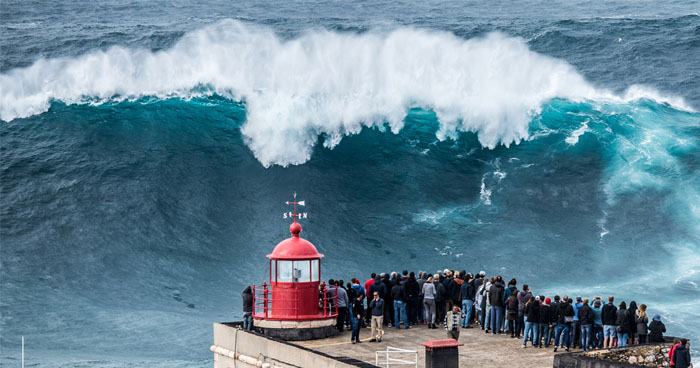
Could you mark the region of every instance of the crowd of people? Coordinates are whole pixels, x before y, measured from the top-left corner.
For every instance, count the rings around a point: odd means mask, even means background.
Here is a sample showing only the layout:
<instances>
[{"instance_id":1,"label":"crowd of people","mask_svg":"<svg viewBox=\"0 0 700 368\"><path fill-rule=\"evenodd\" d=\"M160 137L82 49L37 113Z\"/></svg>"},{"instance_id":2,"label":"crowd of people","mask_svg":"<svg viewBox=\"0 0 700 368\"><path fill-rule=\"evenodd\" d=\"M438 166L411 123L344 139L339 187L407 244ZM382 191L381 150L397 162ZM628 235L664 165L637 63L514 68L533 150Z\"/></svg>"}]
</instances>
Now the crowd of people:
<instances>
[{"instance_id":1,"label":"crowd of people","mask_svg":"<svg viewBox=\"0 0 700 368\"><path fill-rule=\"evenodd\" d=\"M374 273L363 283L356 277L346 284L343 280L329 280L326 290L333 301L337 294L337 329L342 332L348 325L352 330L351 343L359 343L359 329L369 324L372 330L371 342L381 341L385 327L409 329L422 324L434 330L441 324L449 338L459 339L460 328L481 328L484 332L522 340L522 348L552 348L555 352L560 349L580 348L584 351L646 343L663 342L666 329L658 313L649 318L646 304L637 305L635 301L616 303L613 296L608 297L606 303L599 295L588 298L555 295L551 296L536 295L526 283L520 288L515 277L506 284L501 276L487 277L484 271L475 274L447 269L431 274L426 272ZM691 362L685 341L679 341L670 352L673 365L679 368L685 367Z\"/></svg>"}]
</instances>

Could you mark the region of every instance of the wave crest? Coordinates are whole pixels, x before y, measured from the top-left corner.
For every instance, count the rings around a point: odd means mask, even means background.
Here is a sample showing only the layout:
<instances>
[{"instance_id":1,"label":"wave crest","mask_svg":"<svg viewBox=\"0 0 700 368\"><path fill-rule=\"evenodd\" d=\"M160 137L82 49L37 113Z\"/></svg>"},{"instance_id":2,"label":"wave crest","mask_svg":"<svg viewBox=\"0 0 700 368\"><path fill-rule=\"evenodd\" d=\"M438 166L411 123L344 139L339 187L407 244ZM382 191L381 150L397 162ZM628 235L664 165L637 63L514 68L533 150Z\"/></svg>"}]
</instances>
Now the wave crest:
<instances>
[{"instance_id":1,"label":"wave crest","mask_svg":"<svg viewBox=\"0 0 700 368\"><path fill-rule=\"evenodd\" d=\"M527 139L529 121L543 103L555 97L579 100L650 98L685 107L682 99L666 99L656 92L636 85L621 97L593 87L566 62L530 51L523 40L493 33L481 38L463 40L450 33L403 28L391 31L357 34L312 30L293 40L281 40L271 29L231 20L225 20L185 35L172 49L155 52L116 47L71 58L43 59L26 68L12 70L0 76L0 118L7 121L47 111L53 99L71 103L84 103L96 99L105 101L146 96L190 98L202 93L202 85L209 91L246 103L247 120L242 129L247 144L264 166L306 163L319 136L327 137L324 145L331 148L339 143L344 135L357 133L365 126L389 126L393 132L399 132L410 107L434 109L440 123L438 139L452 138L462 131L477 132L481 145L491 148L500 143L507 145Z\"/></svg>"}]
</instances>

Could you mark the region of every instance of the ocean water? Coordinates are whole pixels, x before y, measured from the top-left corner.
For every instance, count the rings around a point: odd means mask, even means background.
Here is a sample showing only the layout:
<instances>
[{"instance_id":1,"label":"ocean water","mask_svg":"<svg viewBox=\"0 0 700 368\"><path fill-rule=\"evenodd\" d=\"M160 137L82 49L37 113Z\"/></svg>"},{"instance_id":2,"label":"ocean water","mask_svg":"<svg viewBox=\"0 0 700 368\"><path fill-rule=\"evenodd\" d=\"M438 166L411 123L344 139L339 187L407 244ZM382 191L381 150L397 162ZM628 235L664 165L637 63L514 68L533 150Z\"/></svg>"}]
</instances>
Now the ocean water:
<instances>
[{"instance_id":1,"label":"ocean water","mask_svg":"<svg viewBox=\"0 0 700 368\"><path fill-rule=\"evenodd\" d=\"M34 2L8 0L0 4L0 362L10 367L19 364L21 336L25 336L28 367L212 366L211 322L241 319L240 292L246 284L262 282L268 273L266 255L288 234L285 203L296 190L307 203L303 234L323 253L322 278L366 278L371 271L459 269L517 278L545 295L616 295L618 299L648 304L650 314L661 314L671 335L700 338L700 1L537 2L291 1L284 2L150 1Z\"/></svg>"}]
</instances>

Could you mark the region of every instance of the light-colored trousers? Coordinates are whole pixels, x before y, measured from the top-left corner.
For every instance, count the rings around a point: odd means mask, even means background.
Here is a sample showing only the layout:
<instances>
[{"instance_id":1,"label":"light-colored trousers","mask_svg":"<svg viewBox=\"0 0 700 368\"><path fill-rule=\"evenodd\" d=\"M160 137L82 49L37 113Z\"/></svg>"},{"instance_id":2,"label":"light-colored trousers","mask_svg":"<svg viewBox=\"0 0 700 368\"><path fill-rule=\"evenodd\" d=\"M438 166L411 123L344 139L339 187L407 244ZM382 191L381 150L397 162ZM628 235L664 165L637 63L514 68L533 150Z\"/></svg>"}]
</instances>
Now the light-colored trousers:
<instances>
[{"instance_id":1,"label":"light-colored trousers","mask_svg":"<svg viewBox=\"0 0 700 368\"><path fill-rule=\"evenodd\" d=\"M382 316L372 316L371 320L372 336L378 340L379 341L381 341L383 333L383 321L384 317Z\"/></svg>"}]
</instances>

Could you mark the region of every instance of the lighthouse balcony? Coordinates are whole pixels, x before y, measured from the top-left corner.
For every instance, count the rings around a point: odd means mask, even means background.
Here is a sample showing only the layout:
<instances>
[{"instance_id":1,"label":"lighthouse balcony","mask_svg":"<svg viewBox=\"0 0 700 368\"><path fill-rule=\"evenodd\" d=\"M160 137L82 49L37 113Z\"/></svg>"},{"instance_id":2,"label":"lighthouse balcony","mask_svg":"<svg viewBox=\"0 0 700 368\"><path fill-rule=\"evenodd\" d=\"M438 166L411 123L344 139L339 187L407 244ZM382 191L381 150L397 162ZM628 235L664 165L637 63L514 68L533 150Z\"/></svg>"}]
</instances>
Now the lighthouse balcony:
<instances>
[{"instance_id":1,"label":"lighthouse balcony","mask_svg":"<svg viewBox=\"0 0 700 368\"><path fill-rule=\"evenodd\" d=\"M261 285L253 285L253 318L257 320L278 321L312 321L332 319L338 317L337 298L337 287L325 288L323 283L319 289L317 282L315 287L296 288L284 287L287 285L268 285L264 283Z\"/></svg>"}]
</instances>

